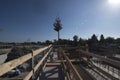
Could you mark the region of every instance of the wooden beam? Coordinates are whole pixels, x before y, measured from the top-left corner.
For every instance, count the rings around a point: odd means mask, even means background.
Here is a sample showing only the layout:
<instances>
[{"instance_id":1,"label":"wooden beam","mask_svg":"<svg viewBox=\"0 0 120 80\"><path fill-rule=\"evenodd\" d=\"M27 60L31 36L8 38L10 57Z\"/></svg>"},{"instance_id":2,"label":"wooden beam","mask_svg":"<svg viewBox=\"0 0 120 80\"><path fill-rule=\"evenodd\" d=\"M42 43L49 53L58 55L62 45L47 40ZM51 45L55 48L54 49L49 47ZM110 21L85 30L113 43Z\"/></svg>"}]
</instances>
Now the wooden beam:
<instances>
[{"instance_id":1,"label":"wooden beam","mask_svg":"<svg viewBox=\"0 0 120 80\"><path fill-rule=\"evenodd\" d=\"M69 59L65 54L64 52L61 53L68 63L70 65L66 65L70 67L70 69L73 73L73 75L74 75L76 80L83 80L83 79L79 74L75 68L74 66Z\"/></svg>"},{"instance_id":2,"label":"wooden beam","mask_svg":"<svg viewBox=\"0 0 120 80\"><path fill-rule=\"evenodd\" d=\"M31 54L27 54L27 55L21 57L8 62L0 65L0 76L4 74L14 68L26 61L30 59L31 58Z\"/></svg>"},{"instance_id":3,"label":"wooden beam","mask_svg":"<svg viewBox=\"0 0 120 80\"><path fill-rule=\"evenodd\" d=\"M32 58L32 57L31 53L28 54L18 58L5 63L1 64L0 67L0 76L6 73L12 69L13 69L19 65L25 62L31 58ZM35 52L34 56L45 50L51 46L46 46L48 47L41 48L36 51L33 52Z\"/></svg>"},{"instance_id":4,"label":"wooden beam","mask_svg":"<svg viewBox=\"0 0 120 80\"><path fill-rule=\"evenodd\" d=\"M0 80L24 80L20 78L15 79L17 78L0 78Z\"/></svg>"},{"instance_id":5,"label":"wooden beam","mask_svg":"<svg viewBox=\"0 0 120 80\"><path fill-rule=\"evenodd\" d=\"M70 61L74 63L75 62L80 62L80 60L71 59ZM56 60L53 62L57 63L61 63L62 61L60 60ZM62 62L66 62L66 60L62 60L64 61ZM50 63L49 59L48 62L49 63Z\"/></svg>"},{"instance_id":6,"label":"wooden beam","mask_svg":"<svg viewBox=\"0 0 120 80\"><path fill-rule=\"evenodd\" d=\"M98 55L90 52L82 51L84 50L79 50L80 52L90 56L96 57L97 58L110 64L116 66L120 68L120 61L113 60L108 58L106 58L103 56Z\"/></svg>"},{"instance_id":7,"label":"wooden beam","mask_svg":"<svg viewBox=\"0 0 120 80\"><path fill-rule=\"evenodd\" d=\"M49 50L45 55L34 68L34 72L38 71L37 70L45 59L51 51L52 49L51 47ZM33 71L31 69L30 73L22 80L29 80L33 74Z\"/></svg>"},{"instance_id":8,"label":"wooden beam","mask_svg":"<svg viewBox=\"0 0 120 80\"><path fill-rule=\"evenodd\" d=\"M60 57L63 67L64 74L66 75L66 79L69 80L71 80L70 77L69 73L67 72L67 68L65 64L65 60L64 62L63 57Z\"/></svg>"},{"instance_id":9,"label":"wooden beam","mask_svg":"<svg viewBox=\"0 0 120 80\"><path fill-rule=\"evenodd\" d=\"M84 62L90 65L95 68L100 72L107 76L109 78L113 80L120 80L114 77L110 74L101 69L93 64L83 59L82 59Z\"/></svg>"}]
</instances>

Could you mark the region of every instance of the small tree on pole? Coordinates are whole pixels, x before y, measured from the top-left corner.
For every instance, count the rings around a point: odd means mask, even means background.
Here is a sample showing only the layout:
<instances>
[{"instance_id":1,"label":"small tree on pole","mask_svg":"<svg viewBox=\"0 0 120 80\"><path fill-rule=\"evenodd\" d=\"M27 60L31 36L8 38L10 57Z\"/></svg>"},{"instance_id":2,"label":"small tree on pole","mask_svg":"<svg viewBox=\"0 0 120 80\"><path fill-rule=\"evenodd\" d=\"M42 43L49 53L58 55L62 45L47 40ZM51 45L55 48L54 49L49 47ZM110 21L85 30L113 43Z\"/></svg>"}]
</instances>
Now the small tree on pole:
<instances>
[{"instance_id":1,"label":"small tree on pole","mask_svg":"<svg viewBox=\"0 0 120 80\"><path fill-rule=\"evenodd\" d=\"M62 28L62 26L60 18L59 17L57 18L56 19L53 25L54 26L54 30L58 32L58 42L59 44L60 35L60 31Z\"/></svg>"}]
</instances>

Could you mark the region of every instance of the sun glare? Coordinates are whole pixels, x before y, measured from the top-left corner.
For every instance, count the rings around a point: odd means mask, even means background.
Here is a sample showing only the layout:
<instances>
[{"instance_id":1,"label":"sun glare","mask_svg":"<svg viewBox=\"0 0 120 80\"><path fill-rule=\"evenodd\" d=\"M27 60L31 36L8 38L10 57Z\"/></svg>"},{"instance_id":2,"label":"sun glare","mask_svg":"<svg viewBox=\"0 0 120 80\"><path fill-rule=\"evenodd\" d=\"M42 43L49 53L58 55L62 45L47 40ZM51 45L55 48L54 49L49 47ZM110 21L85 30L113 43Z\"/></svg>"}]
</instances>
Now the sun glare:
<instances>
[{"instance_id":1,"label":"sun glare","mask_svg":"<svg viewBox=\"0 0 120 80\"><path fill-rule=\"evenodd\" d=\"M120 5L120 0L108 0L109 3L113 5Z\"/></svg>"}]
</instances>

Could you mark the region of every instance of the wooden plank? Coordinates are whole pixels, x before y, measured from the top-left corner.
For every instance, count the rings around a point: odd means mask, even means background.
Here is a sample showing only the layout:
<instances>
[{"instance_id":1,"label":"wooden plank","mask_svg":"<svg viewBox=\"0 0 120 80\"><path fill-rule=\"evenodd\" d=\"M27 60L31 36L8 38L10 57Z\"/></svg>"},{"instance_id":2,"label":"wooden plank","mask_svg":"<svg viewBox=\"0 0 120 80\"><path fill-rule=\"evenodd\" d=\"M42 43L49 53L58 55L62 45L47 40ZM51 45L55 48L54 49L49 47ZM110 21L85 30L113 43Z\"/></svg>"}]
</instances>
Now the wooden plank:
<instances>
[{"instance_id":1,"label":"wooden plank","mask_svg":"<svg viewBox=\"0 0 120 80\"><path fill-rule=\"evenodd\" d=\"M49 45L49 46L39 49L38 49L32 52L34 53L33 56L35 56L42 52L48 48L49 48L53 45Z\"/></svg>"},{"instance_id":2,"label":"wooden plank","mask_svg":"<svg viewBox=\"0 0 120 80\"><path fill-rule=\"evenodd\" d=\"M79 50L80 52L85 54L91 56L98 58L101 60L113 65L119 67L120 69L120 62L118 61L107 58L106 58L103 56L102 56L92 53L81 50Z\"/></svg>"},{"instance_id":3,"label":"wooden plank","mask_svg":"<svg viewBox=\"0 0 120 80\"><path fill-rule=\"evenodd\" d=\"M30 71L28 74L23 80L29 80L33 74L33 71Z\"/></svg>"},{"instance_id":4,"label":"wooden plank","mask_svg":"<svg viewBox=\"0 0 120 80\"><path fill-rule=\"evenodd\" d=\"M15 79L17 78L0 78L0 80L24 80L20 78Z\"/></svg>"},{"instance_id":5,"label":"wooden plank","mask_svg":"<svg viewBox=\"0 0 120 80\"><path fill-rule=\"evenodd\" d=\"M90 65L95 68L100 72L107 76L109 78L113 80L120 80L116 78L110 74L101 69L93 64L83 59L82 59L84 62Z\"/></svg>"},{"instance_id":6,"label":"wooden plank","mask_svg":"<svg viewBox=\"0 0 120 80\"><path fill-rule=\"evenodd\" d=\"M51 51L52 49L51 47L49 50L45 55L34 68L35 73L39 67L48 55ZM29 80L33 74L33 71L29 71L31 72L22 80Z\"/></svg>"},{"instance_id":7,"label":"wooden plank","mask_svg":"<svg viewBox=\"0 0 120 80\"><path fill-rule=\"evenodd\" d=\"M66 75L66 79L64 80L71 80L70 77L69 73L65 70L67 70L67 68L63 59L64 58L60 56L60 57L63 67L64 74ZM65 59L65 61L66 61L66 60Z\"/></svg>"},{"instance_id":8,"label":"wooden plank","mask_svg":"<svg viewBox=\"0 0 120 80\"><path fill-rule=\"evenodd\" d=\"M75 76L76 80L84 80L82 78L77 71L74 66L70 61L68 57L63 53L65 52L60 53L62 54L65 59L66 59L69 64L70 65L66 65L69 66L72 71L74 76Z\"/></svg>"},{"instance_id":9,"label":"wooden plank","mask_svg":"<svg viewBox=\"0 0 120 80\"><path fill-rule=\"evenodd\" d=\"M30 59L31 58L31 54L27 54L27 55L21 57L8 62L0 65L0 76L4 74L14 68L26 61Z\"/></svg>"},{"instance_id":10,"label":"wooden plank","mask_svg":"<svg viewBox=\"0 0 120 80\"><path fill-rule=\"evenodd\" d=\"M1 64L0 67L0 76L4 74L14 68L23 63L31 58L32 58L32 57L31 53L28 54L18 58L5 63ZM51 46L48 46L43 48L36 50L38 51L33 51L35 52L35 55L34 56L38 54ZM40 52L38 53L36 52Z\"/></svg>"},{"instance_id":11,"label":"wooden plank","mask_svg":"<svg viewBox=\"0 0 120 80\"><path fill-rule=\"evenodd\" d=\"M70 62L68 57L66 55L66 58L70 65L70 67L73 72L73 74L77 80L83 80L83 79L79 74L77 70L75 69L74 65Z\"/></svg>"},{"instance_id":12,"label":"wooden plank","mask_svg":"<svg viewBox=\"0 0 120 80\"><path fill-rule=\"evenodd\" d=\"M50 62L46 64L46 67L53 66L58 66L62 64L60 63L54 63L56 62L52 63L50 63Z\"/></svg>"},{"instance_id":13,"label":"wooden plank","mask_svg":"<svg viewBox=\"0 0 120 80\"><path fill-rule=\"evenodd\" d=\"M72 59L69 61L74 62L79 62L81 60ZM53 63L61 63L63 61L59 60L55 60ZM51 63L49 60L48 59L48 63ZM66 60L62 60L65 62L66 62Z\"/></svg>"},{"instance_id":14,"label":"wooden plank","mask_svg":"<svg viewBox=\"0 0 120 80\"><path fill-rule=\"evenodd\" d=\"M40 61L34 68L34 71L38 71L37 70L42 63L46 58L51 51L52 50L52 46L47 53L45 55Z\"/></svg>"},{"instance_id":15,"label":"wooden plank","mask_svg":"<svg viewBox=\"0 0 120 80\"><path fill-rule=\"evenodd\" d=\"M94 76L89 73L82 65L83 64L78 64L80 65L74 65L77 70L83 79L84 80L97 80Z\"/></svg>"}]
</instances>

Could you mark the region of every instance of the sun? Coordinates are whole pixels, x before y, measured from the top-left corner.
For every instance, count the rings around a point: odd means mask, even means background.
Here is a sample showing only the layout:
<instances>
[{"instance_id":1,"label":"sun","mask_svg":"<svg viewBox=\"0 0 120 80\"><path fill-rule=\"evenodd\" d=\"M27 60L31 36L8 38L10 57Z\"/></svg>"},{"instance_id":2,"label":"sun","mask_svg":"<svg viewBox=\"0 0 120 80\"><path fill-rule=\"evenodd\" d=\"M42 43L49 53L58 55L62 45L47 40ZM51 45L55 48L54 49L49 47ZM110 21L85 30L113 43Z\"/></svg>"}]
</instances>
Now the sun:
<instances>
[{"instance_id":1,"label":"sun","mask_svg":"<svg viewBox=\"0 0 120 80\"><path fill-rule=\"evenodd\" d=\"M109 3L113 5L120 5L120 0L108 0Z\"/></svg>"}]
</instances>

